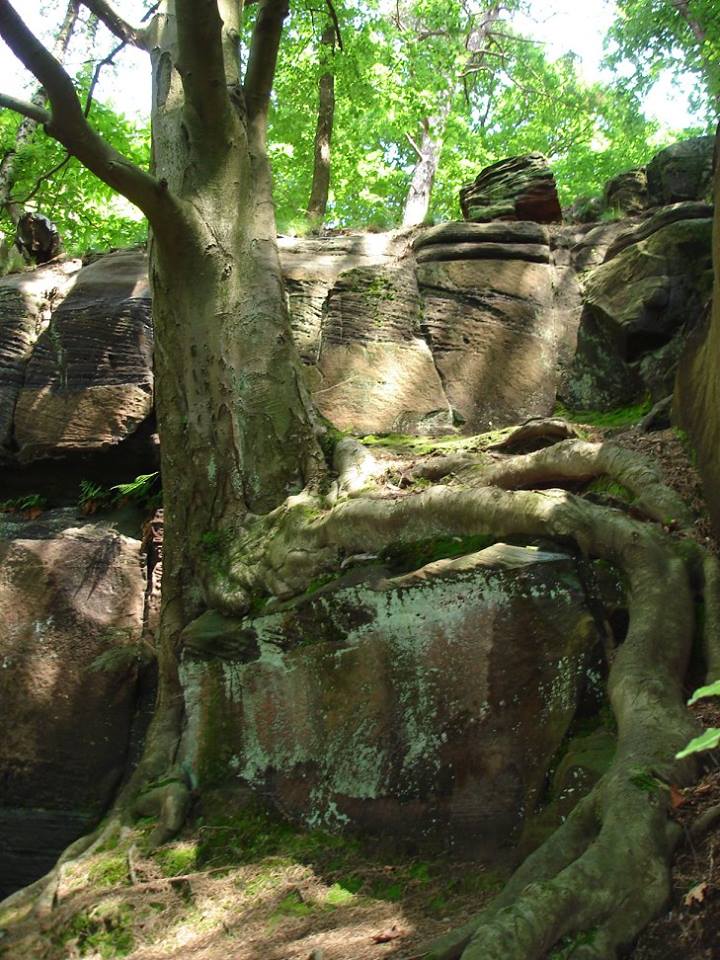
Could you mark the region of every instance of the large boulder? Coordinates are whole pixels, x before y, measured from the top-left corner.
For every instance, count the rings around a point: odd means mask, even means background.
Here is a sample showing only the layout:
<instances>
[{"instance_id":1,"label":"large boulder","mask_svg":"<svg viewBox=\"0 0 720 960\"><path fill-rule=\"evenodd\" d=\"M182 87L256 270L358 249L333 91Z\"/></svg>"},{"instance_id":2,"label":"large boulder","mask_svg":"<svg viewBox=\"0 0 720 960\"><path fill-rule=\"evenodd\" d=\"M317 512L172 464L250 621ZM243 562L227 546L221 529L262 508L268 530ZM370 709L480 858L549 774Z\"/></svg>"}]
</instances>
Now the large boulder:
<instances>
[{"instance_id":1,"label":"large boulder","mask_svg":"<svg viewBox=\"0 0 720 960\"><path fill-rule=\"evenodd\" d=\"M483 857L493 857L514 844L541 791L552 760L575 713L596 631L573 560L564 554L500 545L454 560L438 561L411 574L329 586L276 612L237 622L206 614L188 629L182 675L188 709L186 756L204 788L231 782L253 786L286 812L311 825L364 828L388 836L431 840Z\"/></svg>"},{"instance_id":2,"label":"large boulder","mask_svg":"<svg viewBox=\"0 0 720 960\"><path fill-rule=\"evenodd\" d=\"M647 168L648 190L652 204L662 205L691 200L704 201L708 199L712 191L714 136L701 136L678 142L664 149L654 156Z\"/></svg>"},{"instance_id":3,"label":"large boulder","mask_svg":"<svg viewBox=\"0 0 720 960\"><path fill-rule=\"evenodd\" d=\"M553 270L548 264L536 261L550 252L540 244L533 244L533 260L517 258L506 253L506 259L467 258L429 261L418 264L417 275L423 301L423 327L450 404L462 419L466 432L479 432L532 416L549 414L554 404L557 365L556 319L553 309Z\"/></svg>"},{"instance_id":4,"label":"large boulder","mask_svg":"<svg viewBox=\"0 0 720 960\"><path fill-rule=\"evenodd\" d=\"M24 382L25 370L37 341L50 322L53 310L57 308L74 284L81 265L80 260L71 260L29 271L18 272L0 279L0 451L7 452L12 448L14 440L14 415L18 396Z\"/></svg>"},{"instance_id":5,"label":"large boulder","mask_svg":"<svg viewBox=\"0 0 720 960\"><path fill-rule=\"evenodd\" d=\"M142 251L122 251L105 256L80 271L69 297L54 311L26 366L14 413L14 437L20 462L25 463L46 458L85 455L117 446L135 431L152 412L153 396L151 302L147 279L147 257Z\"/></svg>"},{"instance_id":6,"label":"large boulder","mask_svg":"<svg viewBox=\"0 0 720 960\"><path fill-rule=\"evenodd\" d=\"M649 206L648 181L647 168L639 167L619 174L610 179L605 185L603 193L604 208L626 215L638 214Z\"/></svg>"},{"instance_id":7,"label":"large boulder","mask_svg":"<svg viewBox=\"0 0 720 960\"><path fill-rule=\"evenodd\" d=\"M52 512L35 522L1 520L0 531L0 700L4 719L0 755L3 794L0 803L0 897L44 874L67 844L94 824L103 813L126 767L137 700L137 647L143 628L145 586L140 560L140 542L117 533L108 525L78 523L70 510Z\"/></svg>"},{"instance_id":8,"label":"large boulder","mask_svg":"<svg viewBox=\"0 0 720 960\"><path fill-rule=\"evenodd\" d=\"M568 405L582 409L609 409L624 405L647 394L657 401L671 393L678 360L687 331L702 313L712 286L711 240L712 221L706 218L668 221L667 216L657 216L653 233L643 224L630 236L616 237L614 250L610 249L605 262L588 274L584 286L584 307L578 333L577 350L561 392Z\"/></svg>"},{"instance_id":9,"label":"large boulder","mask_svg":"<svg viewBox=\"0 0 720 960\"><path fill-rule=\"evenodd\" d=\"M476 180L460 189L460 205L465 219L476 222L500 220L536 221L542 223L561 222L562 216L554 176L546 158L542 154L534 153L521 156L504 159L482 170Z\"/></svg>"}]
</instances>

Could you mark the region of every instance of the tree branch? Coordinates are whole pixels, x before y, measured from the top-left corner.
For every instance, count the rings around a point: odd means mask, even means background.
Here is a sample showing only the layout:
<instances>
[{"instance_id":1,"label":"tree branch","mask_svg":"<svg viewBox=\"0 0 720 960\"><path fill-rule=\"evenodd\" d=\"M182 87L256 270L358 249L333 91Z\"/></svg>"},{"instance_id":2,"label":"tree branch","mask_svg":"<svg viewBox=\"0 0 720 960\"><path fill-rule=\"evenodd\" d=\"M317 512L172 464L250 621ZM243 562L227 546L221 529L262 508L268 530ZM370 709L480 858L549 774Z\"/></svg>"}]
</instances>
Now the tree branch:
<instances>
[{"instance_id":1,"label":"tree branch","mask_svg":"<svg viewBox=\"0 0 720 960\"><path fill-rule=\"evenodd\" d=\"M266 117L275 73L283 23L288 13L288 0L263 0L259 8L252 36L244 84L249 121L254 121L257 117Z\"/></svg>"},{"instance_id":2,"label":"tree branch","mask_svg":"<svg viewBox=\"0 0 720 960\"><path fill-rule=\"evenodd\" d=\"M83 4L116 36L126 44L130 44L141 49L147 49L146 42L146 31L142 28L136 28L125 20L112 6L107 0L82 0ZM156 3L155 10L160 5Z\"/></svg>"},{"instance_id":3,"label":"tree branch","mask_svg":"<svg viewBox=\"0 0 720 960\"><path fill-rule=\"evenodd\" d=\"M8 0L0 0L0 34L12 51L41 84L47 93L52 113L41 118L47 133L60 142L92 172L139 207L154 223L168 212L166 191L156 179L135 165L106 142L88 124L70 78L61 65L30 31Z\"/></svg>"},{"instance_id":4,"label":"tree branch","mask_svg":"<svg viewBox=\"0 0 720 960\"><path fill-rule=\"evenodd\" d=\"M223 24L219 13L217 0L176 0L178 43L178 67L185 96L184 112L188 127L205 139L212 137L218 145L226 136L231 108L226 82L222 34Z\"/></svg>"},{"instance_id":5,"label":"tree branch","mask_svg":"<svg viewBox=\"0 0 720 960\"><path fill-rule=\"evenodd\" d=\"M333 24L334 32L337 39L338 47L341 52L343 51L343 44L338 17L334 6L332 0L325 0L327 9Z\"/></svg>"},{"instance_id":6,"label":"tree branch","mask_svg":"<svg viewBox=\"0 0 720 960\"><path fill-rule=\"evenodd\" d=\"M50 114L45 110L32 102L21 100L5 94L0 93L0 107L7 108L40 124L46 124L50 122L51 118Z\"/></svg>"}]
</instances>

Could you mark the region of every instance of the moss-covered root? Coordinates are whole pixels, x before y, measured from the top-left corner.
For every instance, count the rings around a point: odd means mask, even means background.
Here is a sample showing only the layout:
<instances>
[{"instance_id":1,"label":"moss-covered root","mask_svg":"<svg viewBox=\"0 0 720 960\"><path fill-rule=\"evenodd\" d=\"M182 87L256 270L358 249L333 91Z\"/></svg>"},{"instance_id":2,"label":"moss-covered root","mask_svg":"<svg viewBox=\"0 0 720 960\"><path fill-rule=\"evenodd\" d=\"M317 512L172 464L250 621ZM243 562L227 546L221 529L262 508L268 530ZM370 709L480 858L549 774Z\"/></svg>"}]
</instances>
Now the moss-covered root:
<instances>
[{"instance_id":1,"label":"moss-covered root","mask_svg":"<svg viewBox=\"0 0 720 960\"><path fill-rule=\"evenodd\" d=\"M704 634L704 650L708 684L720 680L720 563L714 554L707 552L703 560L703 589L705 605Z\"/></svg>"},{"instance_id":2,"label":"moss-covered root","mask_svg":"<svg viewBox=\"0 0 720 960\"><path fill-rule=\"evenodd\" d=\"M609 695L618 724L618 748L612 768L564 826L521 866L499 898L469 924L429 948L426 960L540 960L557 943L564 942L573 960L615 960L618 949L629 945L666 902L670 889L670 860L680 832L668 817L669 784L687 782L693 772L692 766L674 759L676 752L692 734L692 725L684 705L682 686L692 631L692 597L685 563L669 549L648 545L646 556L625 567L630 579L630 628L624 644L620 647L609 676Z\"/></svg>"}]
</instances>

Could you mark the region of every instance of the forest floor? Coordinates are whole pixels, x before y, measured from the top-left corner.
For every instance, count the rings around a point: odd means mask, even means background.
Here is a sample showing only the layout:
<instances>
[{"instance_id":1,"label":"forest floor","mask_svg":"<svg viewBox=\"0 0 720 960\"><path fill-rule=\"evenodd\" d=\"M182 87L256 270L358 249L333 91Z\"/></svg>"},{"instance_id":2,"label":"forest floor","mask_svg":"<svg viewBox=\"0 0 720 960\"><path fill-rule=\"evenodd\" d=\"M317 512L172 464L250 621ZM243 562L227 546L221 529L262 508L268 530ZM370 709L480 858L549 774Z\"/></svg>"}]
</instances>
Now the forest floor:
<instances>
[{"instance_id":1,"label":"forest floor","mask_svg":"<svg viewBox=\"0 0 720 960\"><path fill-rule=\"evenodd\" d=\"M420 955L421 946L467 919L501 887L508 874L479 865L423 853L398 852L378 841L362 841L300 831L257 808L238 812L233 793L219 791L203 798L180 839L149 854L144 847L152 825L142 823L88 858L71 865L63 876L55 908L43 917L12 925L13 933L0 937L0 955L8 960L111 960L117 956L140 960L378 960L385 957L406 960ZM636 960L720 960L720 819L696 842L691 839L693 824L720 805L720 752L704 754L703 773L696 784L673 797L674 815L686 831L674 863L672 899L666 911L643 933L630 956ZM612 439L650 457L660 465L667 481L699 512L694 535L705 544L713 542L703 510L700 486L681 437L673 429L644 434L634 429L588 425L589 439ZM702 700L691 709L702 725L720 727L720 701ZM553 951L546 960L567 960L573 946L568 944ZM697 669L688 679L688 694L704 680Z\"/></svg>"}]
</instances>

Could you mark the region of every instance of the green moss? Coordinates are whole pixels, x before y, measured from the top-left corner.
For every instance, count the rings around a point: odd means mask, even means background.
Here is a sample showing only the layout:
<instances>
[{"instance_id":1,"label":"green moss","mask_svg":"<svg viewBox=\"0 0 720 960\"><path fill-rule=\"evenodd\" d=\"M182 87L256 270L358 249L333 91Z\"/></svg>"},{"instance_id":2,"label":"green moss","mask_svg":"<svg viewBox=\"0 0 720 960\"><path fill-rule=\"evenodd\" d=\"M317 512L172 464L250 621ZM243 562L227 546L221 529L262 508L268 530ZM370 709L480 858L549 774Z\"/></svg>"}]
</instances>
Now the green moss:
<instances>
[{"instance_id":1,"label":"green moss","mask_svg":"<svg viewBox=\"0 0 720 960\"><path fill-rule=\"evenodd\" d=\"M411 542L399 542L389 547L381 554L381 558L388 566L393 573L402 573L414 571L427 564L437 560L455 558L479 551L495 543L496 538L488 535L474 535L465 537L452 537L448 536Z\"/></svg>"},{"instance_id":2,"label":"green moss","mask_svg":"<svg viewBox=\"0 0 720 960\"><path fill-rule=\"evenodd\" d=\"M631 426L641 420L650 410L652 406L652 400L648 397L641 402L607 411L580 410L576 411L570 410L561 403L557 404L554 412L555 416L561 417L570 423L582 424L602 428L615 428Z\"/></svg>"},{"instance_id":3,"label":"green moss","mask_svg":"<svg viewBox=\"0 0 720 960\"><path fill-rule=\"evenodd\" d=\"M593 945L596 935L596 930L582 932L574 935L563 938L548 955L548 960L570 960L578 947Z\"/></svg>"},{"instance_id":4,"label":"green moss","mask_svg":"<svg viewBox=\"0 0 720 960\"><path fill-rule=\"evenodd\" d=\"M259 862L268 858L284 857L293 862L306 862L333 857L337 864L342 864L346 857L357 850L357 843L351 839L330 835L322 831L304 831L281 819L257 805L251 804L228 817L223 815L208 818L199 828L199 842L197 852L197 862L201 865L233 865Z\"/></svg>"},{"instance_id":5,"label":"green moss","mask_svg":"<svg viewBox=\"0 0 720 960\"><path fill-rule=\"evenodd\" d=\"M91 865L88 871L88 880L94 885L104 887L113 887L126 883L128 879L128 871L126 858L123 854L104 857Z\"/></svg>"},{"instance_id":6,"label":"green moss","mask_svg":"<svg viewBox=\"0 0 720 960\"><path fill-rule=\"evenodd\" d=\"M348 890L345 886L340 883L335 883L327 891L324 901L325 905L333 907L345 906L352 902L355 898L354 892Z\"/></svg>"},{"instance_id":7,"label":"green moss","mask_svg":"<svg viewBox=\"0 0 720 960\"><path fill-rule=\"evenodd\" d=\"M608 477L598 477L585 488L585 492L590 493L603 494L626 503L630 504L635 501L636 497L627 487Z\"/></svg>"},{"instance_id":8,"label":"green moss","mask_svg":"<svg viewBox=\"0 0 720 960\"><path fill-rule=\"evenodd\" d=\"M304 901L298 891L292 891L279 902L272 918L293 917L308 917L313 911L313 905Z\"/></svg>"},{"instance_id":9,"label":"green moss","mask_svg":"<svg viewBox=\"0 0 720 960\"><path fill-rule=\"evenodd\" d=\"M163 875L167 877L182 876L195 870L197 863L197 844L192 842L178 842L153 850L152 857L163 871Z\"/></svg>"},{"instance_id":10,"label":"green moss","mask_svg":"<svg viewBox=\"0 0 720 960\"><path fill-rule=\"evenodd\" d=\"M472 453L480 451L495 443L499 442L510 433L513 427L508 427L473 436L454 435L439 437L406 435L393 433L377 435L373 434L358 438L360 442L369 447L379 446L406 455L418 455L460 453Z\"/></svg>"},{"instance_id":11,"label":"green moss","mask_svg":"<svg viewBox=\"0 0 720 960\"><path fill-rule=\"evenodd\" d=\"M308 595L314 594L324 586L338 579L342 576L341 572L320 575L312 580L311 580L304 592Z\"/></svg>"},{"instance_id":12,"label":"green moss","mask_svg":"<svg viewBox=\"0 0 720 960\"><path fill-rule=\"evenodd\" d=\"M134 940L132 930L132 914L130 906L111 903L102 903L90 910L76 914L62 932L61 941L63 945L73 942L77 953L80 957L91 956L98 956L105 960L126 956L131 953L134 947Z\"/></svg>"}]
</instances>

